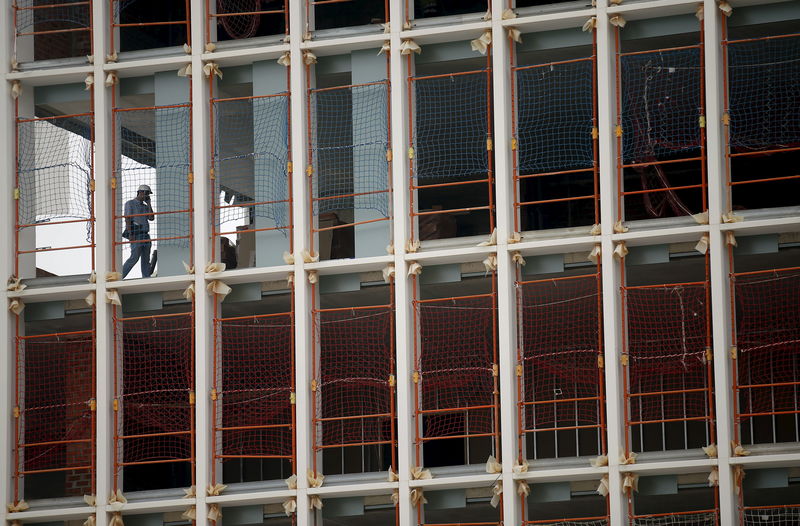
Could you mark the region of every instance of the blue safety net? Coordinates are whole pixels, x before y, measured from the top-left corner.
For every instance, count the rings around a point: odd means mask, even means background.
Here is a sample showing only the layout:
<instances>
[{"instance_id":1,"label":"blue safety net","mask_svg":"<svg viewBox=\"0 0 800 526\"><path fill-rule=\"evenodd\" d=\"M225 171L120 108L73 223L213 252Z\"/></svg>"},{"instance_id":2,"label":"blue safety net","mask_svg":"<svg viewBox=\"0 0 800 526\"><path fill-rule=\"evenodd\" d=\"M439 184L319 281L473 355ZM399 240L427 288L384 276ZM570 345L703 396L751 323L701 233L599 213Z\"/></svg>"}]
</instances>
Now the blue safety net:
<instances>
[{"instance_id":1,"label":"blue safety net","mask_svg":"<svg viewBox=\"0 0 800 526\"><path fill-rule=\"evenodd\" d=\"M486 70L471 73L413 79L415 102L415 117L413 138L414 160L414 176L421 182L435 183L444 180L458 180L485 179L490 169L487 142L490 138L489 115L490 86Z\"/></svg>"},{"instance_id":2,"label":"blue safety net","mask_svg":"<svg viewBox=\"0 0 800 526\"><path fill-rule=\"evenodd\" d=\"M390 212L389 151L390 147L389 136L388 81L361 85L311 91L311 151L313 163L313 214L317 216L329 212L351 209L360 210L375 210L387 218Z\"/></svg>"},{"instance_id":3,"label":"blue safety net","mask_svg":"<svg viewBox=\"0 0 800 526\"><path fill-rule=\"evenodd\" d=\"M800 146L800 35L728 43L728 73L730 129L730 146L736 151L746 151L787 148Z\"/></svg>"},{"instance_id":4,"label":"blue safety net","mask_svg":"<svg viewBox=\"0 0 800 526\"><path fill-rule=\"evenodd\" d=\"M547 64L516 69L517 111L518 170L520 175L561 171L594 167L594 149L592 131L594 126L593 77L594 62L588 58L582 61L557 64Z\"/></svg>"},{"instance_id":5,"label":"blue safety net","mask_svg":"<svg viewBox=\"0 0 800 526\"><path fill-rule=\"evenodd\" d=\"M290 156L289 143L289 94L283 95L214 101L214 144L215 194L218 198L215 216L216 226L241 218L253 226L255 217L270 219L287 236L290 223L289 167Z\"/></svg>"},{"instance_id":6,"label":"blue safety net","mask_svg":"<svg viewBox=\"0 0 800 526\"><path fill-rule=\"evenodd\" d=\"M150 226L150 239L159 239L162 244L177 246L189 246L190 225L192 208L189 175L191 167L191 105L185 105L118 111L114 111L117 154L115 161L116 189L117 201L115 205L117 216L123 215L125 203L135 198L140 185L147 185L152 189L151 205L156 215ZM119 218L116 235L120 236L124 229L124 220Z\"/></svg>"}]
</instances>

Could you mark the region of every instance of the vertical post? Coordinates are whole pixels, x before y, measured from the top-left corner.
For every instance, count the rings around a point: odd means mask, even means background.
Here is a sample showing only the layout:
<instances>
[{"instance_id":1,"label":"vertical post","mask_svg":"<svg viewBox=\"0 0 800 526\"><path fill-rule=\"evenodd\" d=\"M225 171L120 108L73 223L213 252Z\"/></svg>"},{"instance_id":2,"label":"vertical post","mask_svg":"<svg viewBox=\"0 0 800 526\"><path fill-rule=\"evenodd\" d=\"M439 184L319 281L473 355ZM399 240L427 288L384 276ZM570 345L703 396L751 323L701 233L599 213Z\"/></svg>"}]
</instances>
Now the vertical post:
<instances>
[{"instance_id":1,"label":"vertical post","mask_svg":"<svg viewBox=\"0 0 800 526\"><path fill-rule=\"evenodd\" d=\"M510 97L510 47L515 44L507 37L501 15L506 7L506 0L492 0L492 22L493 42L491 49L493 64L494 125L494 141L495 207L497 231L498 264L497 273L498 335L500 387L501 454L503 470L502 477L504 492L503 505L503 521L507 524L520 524L523 519L513 476L513 467L517 461L517 443L518 425L516 411L517 398L515 369L517 342L517 328L515 283L516 271L515 264L511 261L509 239L514 230L514 204L512 155L511 146L512 131L510 117L513 110Z\"/></svg>"},{"instance_id":2,"label":"vertical post","mask_svg":"<svg viewBox=\"0 0 800 526\"><path fill-rule=\"evenodd\" d=\"M107 499L113 489L114 441L115 432L112 402L114 396L113 383L114 376L113 357L114 348L112 308L105 301L107 287L106 273L114 269L113 249L113 221L114 209L110 181L113 176L115 160L112 156L114 136L111 117L112 107L111 91L116 87L105 88L103 66L108 44L107 33L108 2L97 0L92 2L92 17L95 22L93 29L93 51L95 58L93 66L94 86L95 155L94 160L95 184L95 266L97 278L96 283L96 334L95 338L97 407L96 414L96 501L97 505L96 526L106 526L108 519L106 511Z\"/></svg>"},{"instance_id":3,"label":"vertical post","mask_svg":"<svg viewBox=\"0 0 800 526\"><path fill-rule=\"evenodd\" d=\"M8 510L6 504L11 502L11 488L13 435L14 375L14 359L13 330L14 316L7 308L8 299L4 296L3 313L0 317L0 365L2 389L0 393L0 418L8 425L0 426L0 476L5 478L0 495L0 522L6 524ZM11 83L3 81L0 90L0 122L4 126L6 133L0 133L0 195L4 196L0 212L0 238L12 241L15 229L13 190L14 186L15 160L14 134L6 132L14 125L14 102L11 96ZM5 241L0 249L0 276L7 278L13 273L14 247L12 242ZM0 26L0 56L8 57L12 55L14 36L11 22L7 20ZM9 60L0 61L0 74L4 78L10 71Z\"/></svg>"},{"instance_id":4,"label":"vertical post","mask_svg":"<svg viewBox=\"0 0 800 526\"><path fill-rule=\"evenodd\" d=\"M735 524L738 520L735 484L729 464L731 456L730 443L734 436L733 431L734 420L732 402L733 391L731 374L732 368L729 352L731 341L731 323L728 251L724 233L720 229L721 217L727 207L727 180L723 126L724 101L722 88L727 72L722 70L722 15L714 0L706 0L703 4L704 10L705 50L706 134L708 158L709 247L710 255L711 299L713 338L715 404L719 470L720 524Z\"/></svg>"},{"instance_id":5,"label":"vertical post","mask_svg":"<svg viewBox=\"0 0 800 526\"><path fill-rule=\"evenodd\" d=\"M189 220L193 221L193 260L196 270L194 282L196 292L194 301L195 361L195 412L193 480L196 486L196 526L209 524L205 488L212 482L210 478L213 453L211 449L214 417L211 407L210 391L213 369L213 318L215 297L206 293L204 268L206 262L210 260L210 215L204 212L209 208L210 199L209 160L209 84L203 73L203 64L201 57L204 50L204 0L191 0L191 38L193 43L191 57L193 74L191 78L191 109L192 165L193 175L191 207L195 210ZM182 82L186 82L174 72L166 72ZM157 76L156 87L156 97L159 89ZM190 230L186 220L185 232ZM180 257L176 265L182 267ZM182 268L174 273L185 273Z\"/></svg>"},{"instance_id":6,"label":"vertical post","mask_svg":"<svg viewBox=\"0 0 800 526\"><path fill-rule=\"evenodd\" d=\"M608 176L600 178L602 275L603 301L603 325L605 345L604 355L606 388L606 404L607 447L609 462L609 494L610 524L622 524L626 519L626 497L621 490L621 478L617 452L623 449L625 431L623 424L624 407L621 385L621 369L619 357L621 353L621 335L622 331L620 305L618 298L620 283L619 265L624 264L613 257L614 244L612 238L616 213L617 195L616 178L607 175L616 173L617 152L614 137L616 102L615 95L616 89L614 28L610 25L607 10L608 4L606 0L599 0L597 7L597 22L596 26L597 48L598 114L600 172Z\"/></svg>"},{"instance_id":7,"label":"vertical post","mask_svg":"<svg viewBox=\"0 0 800 526\"><path fill-rule=\"evenodd\" d=\"M311 392L310 388L311 374L310 367L312 347L311 295L313 291L308 281L300 253L309 246L309 233L311 227L308 223L307 207L308 199L307 191L308 185L306 170L307 124L306 105L306 73L301 45L305 31L305 2L289 2L290 38L290 52L292 72L290 79L291 105L291 138L293 167L293 231L295 292L296 406L296 432L297 455L296 471L297 475L297 508L296 517L298 526L312 526L315 516L309 509L307 472L310 466L311 445Z\"/></svg>"},{"instance_id":8,"label":"vertical post","mask_svg":"<svg viewBox=\"0 0 800 526\"><path fill-rule=\"evenodd\" d=\"M390 2L390 76L392 83L390 106L392 125L391 129L393 158L391 167L393 220L394 260L396 276L394 281L396 306L395 313L397 381L396 397L399 485L399 526L416 526L415 511L410 502L409 469L414 464L413 391L412 372L414 368L413 357L413 317L412 302L414 282L407 277L406 242L409 238L408 203L409 199L407 179L408 175L407 139L408 135L408 104L405 80L408 74L405 65L405 57L399 53L401 42L400 34L405 21L405 12L402 0Z\"/></svg>"},{"instance_id":9,"label":"vertical post","mask_svg":"<svg viewBox=\"0 0 800 526\"><path fill-rule=\"evenodd\" d=\"M34 88L30 86L25 86L22 93L17 101L16 110L16 117L23 118L35 118L35 112ZM35 278L37 259L35 251L17 256L18 277L22 279ZM36 247L37 227L28 227L18 232L18 251L33 251ZM37 210L36 202L38 198L37 192L39 188L34 179L23 186L20 181L16 181L20 189L26 194L24 198L29 207ZM12 123L12 140L14 140L17 124L12 113L12 118L7 121ZM12 178L16 180L16 156L12 153L11 159L15 161L14 168L10 172ZM42 156L47 156L43 152L35 151L38 162ZM29 218L31 222L35 222L35 215ZM32 139L36 141L36 134L32 133ZM17 144L12 152L17 150ZM35 127L35 123L28 124ZM18 205L19 201L12 204ZM15 224L13 219L11 224Z\"/></svg>"}]
</instances>

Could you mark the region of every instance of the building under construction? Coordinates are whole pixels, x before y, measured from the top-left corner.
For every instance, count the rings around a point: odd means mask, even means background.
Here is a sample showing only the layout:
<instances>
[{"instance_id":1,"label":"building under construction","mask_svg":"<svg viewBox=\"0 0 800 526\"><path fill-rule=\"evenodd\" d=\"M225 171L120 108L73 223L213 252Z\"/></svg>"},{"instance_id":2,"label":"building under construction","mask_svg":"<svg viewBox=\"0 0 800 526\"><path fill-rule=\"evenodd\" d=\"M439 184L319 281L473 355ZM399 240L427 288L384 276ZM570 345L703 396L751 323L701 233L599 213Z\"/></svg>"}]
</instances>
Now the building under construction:
<instances>
[{"instance_id":1,"label":"building under construction","mask_svg":"<svg viewBox=\"0 0 800 526\"><path fill-rule=\"evenodd\" d=\"M8 307L0 327L0 522L9 526L526 526L800 526L800 19L800 0L42 0L7 0L0 13L0 195L4 196L0 264Z\"/></svg>"}]
</instances>

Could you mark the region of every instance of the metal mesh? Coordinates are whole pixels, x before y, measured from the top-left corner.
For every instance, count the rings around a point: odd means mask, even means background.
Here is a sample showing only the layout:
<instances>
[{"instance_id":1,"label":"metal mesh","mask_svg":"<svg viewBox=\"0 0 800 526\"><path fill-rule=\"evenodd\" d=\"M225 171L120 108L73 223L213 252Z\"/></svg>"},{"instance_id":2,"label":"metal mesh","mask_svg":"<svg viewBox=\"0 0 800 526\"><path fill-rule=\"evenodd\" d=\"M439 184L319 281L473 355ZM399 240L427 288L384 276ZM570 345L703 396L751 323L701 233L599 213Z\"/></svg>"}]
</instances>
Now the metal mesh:
<instances>
[{"instance_id":1,"label":"metal mesh","mask_svg":"<svg viewBox=\"0 0 800 526\"><path fill-rule=\"evenodd\" d=\"M286 229L290 225L289 158L289 95L285 95L226 100L218 100L213 103L215 122L215 152L214 163L216 192L224 203L217 209L216 224L219 230L220 225L240 218L244 209L251 220L255 217L270 218L285 235L289 235Z\"/></svg>"},{"instance_id":2,"label":"metal mesh","mask_svg":"<svg viewBox=\"0 0 800 526\"><path fill-rule=\"evenodd\" d=\"M749 151L800 146L800 35L727 43L728 65L729 113L730 117L729 138L732 151Z\"/></svg>"},{"instance_id":3,"label":"metal mesh","mask_svg":"<svg viewBox=\"0 0 800 526\"><path fill-rule=\"evenodd\" d=\"M315 216L344 209L376 210L385 217L389 217L389 164L387 153L390 147L388 129L388 81L368 84L310 91L311 150L314 172L312 176L313 212Z\"/></svg>"}]
</instances>

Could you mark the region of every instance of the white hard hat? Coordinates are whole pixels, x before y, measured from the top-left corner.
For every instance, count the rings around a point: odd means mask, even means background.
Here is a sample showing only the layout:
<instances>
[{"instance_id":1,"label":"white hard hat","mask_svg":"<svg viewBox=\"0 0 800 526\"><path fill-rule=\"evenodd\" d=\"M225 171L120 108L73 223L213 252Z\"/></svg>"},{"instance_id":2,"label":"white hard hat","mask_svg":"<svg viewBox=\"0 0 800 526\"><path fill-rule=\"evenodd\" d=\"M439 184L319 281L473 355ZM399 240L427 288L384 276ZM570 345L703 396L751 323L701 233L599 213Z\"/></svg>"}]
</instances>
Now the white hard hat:
<instances>
[{"instance_id":1,"label":"white hard hat","mask_svg":"<svg viewBox=\"0 0 800 526\"><path fill-rule=\"evenodd\" d=\"M153 193L150 187L151 186L145 185L143 184L138 187L138 192L144 192Z\"/></svg>"}]
</instances>

